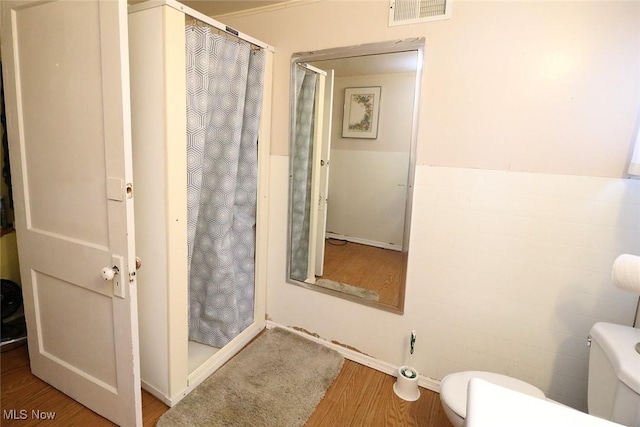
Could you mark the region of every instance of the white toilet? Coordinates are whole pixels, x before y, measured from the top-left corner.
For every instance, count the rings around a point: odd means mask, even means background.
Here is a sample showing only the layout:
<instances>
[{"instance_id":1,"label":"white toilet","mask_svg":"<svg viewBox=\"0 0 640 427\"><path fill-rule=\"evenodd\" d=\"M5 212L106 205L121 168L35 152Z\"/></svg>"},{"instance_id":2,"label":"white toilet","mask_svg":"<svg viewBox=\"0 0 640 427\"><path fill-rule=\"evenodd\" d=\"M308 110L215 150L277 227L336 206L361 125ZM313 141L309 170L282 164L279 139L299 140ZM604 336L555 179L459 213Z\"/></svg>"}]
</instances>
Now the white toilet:
<instances>
[{"instance_id":1,"label":"white toilet","mask_svg":"<svg viewBox=\"0 0 640 427\"><path fill-rule=\"evenodd\" d=\"M441 382L440 387L440 396L443 408L450 422L456 427L463 427L466 416L468 383L471 378L480 378L492 383L523 393L536 397L544 399L545 395L541 390L523 381L507 376L495 373L482 371L464 371L447 375Z\"/></svg>"},{"instance_id":2,"label":"white toilet","mask_svg":"<svg viewBox=\"0 0 640 427\"><path fill-rule=\"evenodd\" d=\"M594 325L590 332L590 346L588 396L588 410L589 414L627 426L640 426L640 355L635 348L636 344L640 342L640 329L621 325L599 322Z\"/></svg>"},{"instance_id":3,"label":"white toilet","mask_svg":"<svg viewBox=\"0 0 640 427\"><path fill-rule=\"evenodd\" d=\"M588 406L589 414L627 426L640 426L640 354L636 352L635 346L640 340L640 329L631 327L600 322L595 324L590 333L590 346L588 392ZM462 427L466 416L468 383L471 378L480 378L498 385L545 400L544 393L532 385L514 378L490 372L476 371L466 371L449 374L440 383L440 397L444 410L450 422L456 427Z\"/></svg>"}]
</instances>

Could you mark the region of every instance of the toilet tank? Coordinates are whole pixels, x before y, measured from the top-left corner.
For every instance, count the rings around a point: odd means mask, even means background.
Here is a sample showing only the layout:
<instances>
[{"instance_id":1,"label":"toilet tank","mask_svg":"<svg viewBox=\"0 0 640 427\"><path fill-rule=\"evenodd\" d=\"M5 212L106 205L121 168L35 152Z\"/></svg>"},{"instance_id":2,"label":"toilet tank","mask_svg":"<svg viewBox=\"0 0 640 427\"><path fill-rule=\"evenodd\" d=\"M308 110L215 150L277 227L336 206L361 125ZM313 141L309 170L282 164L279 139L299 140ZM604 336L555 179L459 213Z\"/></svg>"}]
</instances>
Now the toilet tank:
<instances>
[{"instance_id":1,"label":"toilet tank","mask_svg":"<svg viewBox=\"0 0 640 427\"><path fill-rule=\"evenodd\" d=\"M636 352L635 347L636 343L640 342L640 329L614 324L599 322L594 325L590 333L589 377L588 382L588 410L589 414L627 426L640 426L640 354Z\"/></svg>"}]
</instances>

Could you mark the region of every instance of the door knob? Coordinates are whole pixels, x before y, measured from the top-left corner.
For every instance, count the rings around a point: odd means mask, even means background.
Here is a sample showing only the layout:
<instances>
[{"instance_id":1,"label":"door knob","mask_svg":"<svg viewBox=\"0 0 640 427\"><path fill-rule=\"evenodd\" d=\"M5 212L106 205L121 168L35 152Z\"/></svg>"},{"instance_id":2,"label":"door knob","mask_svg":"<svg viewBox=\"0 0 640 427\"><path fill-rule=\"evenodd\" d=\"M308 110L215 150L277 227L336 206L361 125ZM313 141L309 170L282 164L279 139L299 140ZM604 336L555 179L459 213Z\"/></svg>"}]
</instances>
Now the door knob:
<instances>
[{"instance_id":1,"label":"door knob","mask_svg":"<svg viewBox=\"0 0 640 427\"><path fill-rule=\"evenodd\" d=\"M108 281L113 280L113 279L117 273L118 274L119 270L117 266L112 266L114 267L106 267L101 270L100 275L103 280Z\"/></svg>"},{"instance_id":2,"label":"door knob","mask_svg":"<svg viewBox=\"0 0 640 427\"><path fill-rule=\"evenodd\" d=\"M141 268L142 262L140 258L138 257L135 258L136 266L136 270Z\"/></svg>"}]
</instances>

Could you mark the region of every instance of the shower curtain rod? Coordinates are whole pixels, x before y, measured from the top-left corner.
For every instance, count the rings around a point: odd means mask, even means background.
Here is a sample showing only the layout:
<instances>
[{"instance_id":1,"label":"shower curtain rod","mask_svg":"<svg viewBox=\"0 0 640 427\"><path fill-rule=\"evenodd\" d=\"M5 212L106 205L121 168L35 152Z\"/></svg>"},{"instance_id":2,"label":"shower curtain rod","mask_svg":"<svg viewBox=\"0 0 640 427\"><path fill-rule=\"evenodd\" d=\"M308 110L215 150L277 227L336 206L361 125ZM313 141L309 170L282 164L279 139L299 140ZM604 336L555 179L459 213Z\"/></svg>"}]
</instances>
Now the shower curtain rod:
<instances>
[{"instance_id":1,"label":"shower curtain rod","mask_svg":"<svg viewBox=\"0 0 640 427\"><path fill-rule=\"evenodd\" d=\"M149 0L129 5L130 12L148 9L166 5L184 13L186 15L231 35L266 50L273 52L275 49L270 45L238 31L222 23L175 0Z\"/></svg>"},{"instance_id":2,"label":"shower curtain rod","mask_svg":"<svg viewBox=\"0 0 640 427\"><path fill-rule=\"evenodd\" d=\"M216 32L216 34L220 35L228 39L236 41L250 45L251 51L260 51L265 49L253 43L248 42L238 36L230 26L226 30L222 30L198 19L192 16L186 15L185 24L187 26L203 27L211 29Z\"/></svg>"},{"instance_id":3,"label":"shower curtain rod","mask_svg":"<svg viewBox=\"0 0 640 427\"><path fill-rule=\"evenodd\" d=\"M325 76L327 75L327 72L323 70L308 64L309 63L301 62L297 62L296 64L301 67L314 72L318 74L321 74Z\"/></svg>"}]
</instances>

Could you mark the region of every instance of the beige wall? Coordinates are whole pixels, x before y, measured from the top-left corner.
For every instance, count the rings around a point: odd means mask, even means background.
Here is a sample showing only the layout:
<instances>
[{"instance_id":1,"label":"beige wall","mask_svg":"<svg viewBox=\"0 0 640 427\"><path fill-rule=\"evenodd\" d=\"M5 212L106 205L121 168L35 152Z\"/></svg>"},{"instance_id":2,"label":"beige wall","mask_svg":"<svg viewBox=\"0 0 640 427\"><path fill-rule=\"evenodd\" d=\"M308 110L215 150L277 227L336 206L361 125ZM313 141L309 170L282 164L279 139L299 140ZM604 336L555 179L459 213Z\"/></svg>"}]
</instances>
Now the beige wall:
<instances>
[{"instance_id":1,"label":"beige wall","mask_svg":"<svg viewBox=\"0 0 640 427\"><path fill-rule=\"evenodd\" d=\"M550 1L519 2L454 1L452 20L388 28L388 0L368 1L324 1L246 17L225 19L226 23L275 46L274 118L272 154L286 155L288 151L288 102L289 66L291 53L412 37L426 37L425 67L419 135L418 164L613 177L622 177L629 159L640 99L640 3L609 1L564 2Z\"/></svg>"},{"instance_id":2,"label":"beige wall","mask_svg":"<svg viewBox=\"0 0 640 427\"><path fill-rule=\"evenodd\" d=\"M326 1L222 21L275 46L267 312L276 323L304 328L326 339L348 344L376 358L397 365L407 363L408 333L415 328L419 340L411 363L425 376L440 380L446 373L468 369L491 370L523 379L541 388L547 396L580 409L586 409L588 349L584 343L594 321L632 324L638 297L613 288L609 269L618 253L640 254L640 181L624 179L640 103L640 2L454 1L451 21L387 28L387 1ZM425 68L420 119L405 312L402 316L373 309L286 283L289 63L293 52L426 36Z\"/></svg>"}]
</instances>

